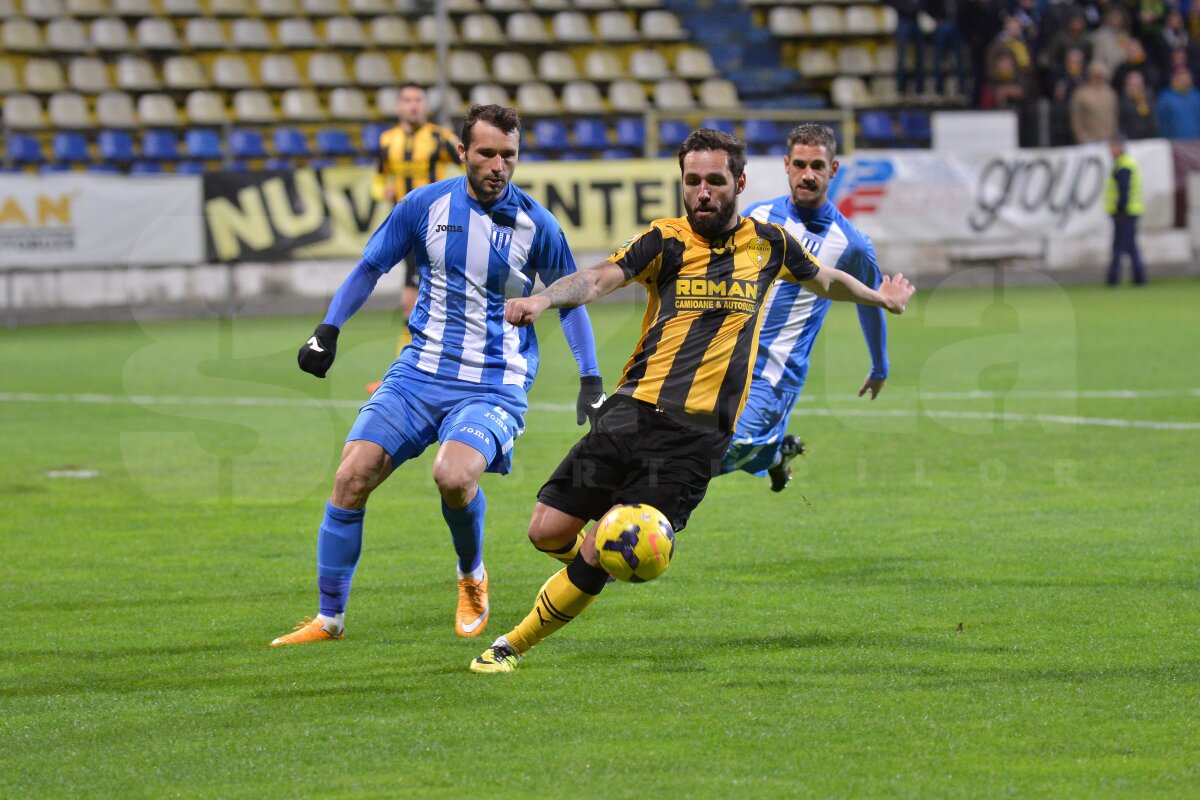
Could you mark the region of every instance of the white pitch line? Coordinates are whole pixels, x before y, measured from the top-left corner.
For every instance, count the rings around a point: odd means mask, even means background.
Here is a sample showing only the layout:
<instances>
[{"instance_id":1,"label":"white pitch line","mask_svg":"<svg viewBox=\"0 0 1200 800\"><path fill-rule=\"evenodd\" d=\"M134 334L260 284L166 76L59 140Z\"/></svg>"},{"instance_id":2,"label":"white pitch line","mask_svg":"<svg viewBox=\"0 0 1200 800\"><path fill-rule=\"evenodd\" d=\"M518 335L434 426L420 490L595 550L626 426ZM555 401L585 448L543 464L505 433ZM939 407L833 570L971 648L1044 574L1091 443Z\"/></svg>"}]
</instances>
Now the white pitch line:
<instances>
[{"instance_id":1,"label":"white pitch line","mask_svg":"<svg viewBox=\"0 0 1200 800\"><path fill-rule=\"evenodd\" d=\"M358 408L366 400L332 400L305 398L239 397L206 397L88 394L49 394L16 392L0 394L0 403L56 403L155 406L311 407L322 408ZM923 416L935 419L960 419L1107 427L1181 431L1200 430L1200 422L1181 422L1001 412L984 412L900 409L865 409L861 408L813 409L796 408L792 415L805 416L909 417ZM576 410L573 404L533 403L530 410L546 412L567 412ZM1194 394L1198 390L1183 390Z\"/></svg>"}]
</instances>

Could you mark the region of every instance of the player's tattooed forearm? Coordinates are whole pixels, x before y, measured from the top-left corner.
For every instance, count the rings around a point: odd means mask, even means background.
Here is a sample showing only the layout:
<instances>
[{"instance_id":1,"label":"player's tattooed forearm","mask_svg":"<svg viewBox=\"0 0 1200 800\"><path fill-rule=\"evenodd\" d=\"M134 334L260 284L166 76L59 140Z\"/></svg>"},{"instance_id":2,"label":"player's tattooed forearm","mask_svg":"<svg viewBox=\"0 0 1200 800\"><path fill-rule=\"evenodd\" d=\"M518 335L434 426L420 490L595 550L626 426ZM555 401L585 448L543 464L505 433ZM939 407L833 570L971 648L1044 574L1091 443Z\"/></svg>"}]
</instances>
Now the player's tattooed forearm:
<instances>
[{"instance_id":1,"label":"player's tattooed forearm","mask_svg":"<svg viewBox=\"0 0 1200 800\"><path fill-rule=\"evenodd\" d=\"M552 307L575 307L586 303L589 298L590 290L590 282L586 276L581 273L575 273L558 280L545 290L544 294Z\"/></svg>"}]
</instances>

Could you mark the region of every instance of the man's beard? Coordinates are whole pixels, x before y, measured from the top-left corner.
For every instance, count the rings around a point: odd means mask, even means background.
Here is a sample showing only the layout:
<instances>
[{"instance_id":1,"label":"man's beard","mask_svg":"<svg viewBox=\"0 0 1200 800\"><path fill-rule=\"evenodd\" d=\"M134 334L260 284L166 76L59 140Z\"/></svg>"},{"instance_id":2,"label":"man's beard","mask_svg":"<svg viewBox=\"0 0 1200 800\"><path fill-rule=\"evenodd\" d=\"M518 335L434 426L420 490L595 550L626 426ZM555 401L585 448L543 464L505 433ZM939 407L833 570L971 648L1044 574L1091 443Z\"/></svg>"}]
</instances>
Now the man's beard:
<instances>
[{"instance_id":1,"label":"man's beard","mask_svg":"<svg viewBox=\"0 0 1200 800\"><path fill-rule=\"evenodd\" d=\"M491 200L497 199L504 191L507 187L509 181L505 180L493 196L492 191L486 183L487 179L493 177L489 171L478 171L478 172L467 170L467 176L468 180L477 198Z\"/></svg>"},{"instance_id":2,"label":"man's beard","mask_svg":"<svg viewBox=\"0 0 1200 800\"><path fill-rule=\"evenodd\" d=\"M725 206L720 207L712 217L700 219L695 215L697 210L712 211L712 207L700 208L687 208L687 219L694 232L704 238L709 240L717 238L729 231L736 212L736 202L732 200Z\"/></svg>"}]
</instances>

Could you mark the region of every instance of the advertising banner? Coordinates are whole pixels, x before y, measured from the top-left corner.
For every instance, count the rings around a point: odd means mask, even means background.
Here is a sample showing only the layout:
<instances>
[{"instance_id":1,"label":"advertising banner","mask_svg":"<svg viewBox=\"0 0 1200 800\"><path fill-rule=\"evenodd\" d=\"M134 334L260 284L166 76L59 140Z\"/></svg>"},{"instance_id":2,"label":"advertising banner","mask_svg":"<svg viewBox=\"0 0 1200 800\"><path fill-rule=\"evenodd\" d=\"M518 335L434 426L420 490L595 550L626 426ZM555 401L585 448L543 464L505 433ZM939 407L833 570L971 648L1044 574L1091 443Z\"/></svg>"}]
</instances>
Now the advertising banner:
<instances>
[{"instance_id":1,"label":"advertising banner","mask_svg":"<svg viewBox=\"0 0 1200 800\"><path fill-rule=\"evenodd\" d=\"M190 176L125 176L79 173L52 175L6 175L0 183L0 268L35 268L196 264L204 260L201 179Z\"/></svg>"}]
</instances>

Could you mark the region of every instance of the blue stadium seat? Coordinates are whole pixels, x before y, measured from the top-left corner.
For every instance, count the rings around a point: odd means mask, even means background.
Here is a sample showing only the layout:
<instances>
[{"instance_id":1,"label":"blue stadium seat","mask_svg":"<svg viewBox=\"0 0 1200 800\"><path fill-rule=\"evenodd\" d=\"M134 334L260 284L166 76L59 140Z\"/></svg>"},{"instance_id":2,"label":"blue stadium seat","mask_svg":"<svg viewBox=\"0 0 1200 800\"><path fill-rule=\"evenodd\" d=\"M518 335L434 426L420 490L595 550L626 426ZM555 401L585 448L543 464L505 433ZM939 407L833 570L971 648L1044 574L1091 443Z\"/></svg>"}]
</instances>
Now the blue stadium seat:
<instances>
[{"instance_id":1,"label":"blue stadium seat","mask_svg":"<svg viewBox=\"0 0 1200 800\"><path fill-rule=\"evenodd\" d=\"M864 141L860 141L860 145L868 143L877 146L889 146L897 143L892 119L889 113L885 111L868 111L861 114L858 121L860 137Z\"/></svg>"},{"instance_id":2,"label":"blue stadium seat","mask_svg":"<svg viewBox=\"0 0 1200 800\"><path fill-rule=\"evenodd\" d=\"M786 140L786 135L775 121L758 119L747 119L744 124L744 139L749 145L765 147L778 144Z\"/></svg>"},{"instance_id":3,"label":"blue stadium seat","mask_svg":"<svg viewBox=\"0 0 1200 800\"><path fill-rule=\"evenodd\" d=\"M71 171L72 169L71 165L67 163L44 163L38 168L39 173L44 174L66 173Z\"/></svg>"},{"instance_id":4,"label":"blue stadium seat","mask_svg":"<svg viewBox=\"0 0 1200 800\"><path fill-rule=\"evenodd\" d=\"M616 159L629 159L638 157L640 152L636 153L632 150L627 148L606 148L601 151L600 155L601 159L609 160Z\"/></svg>"},{"instance_id":5,"label":"blue stadium seat","mask_svg":"<svg viewBox=\"0 0 1200 800\"><path fill-rule=\"evenodd\" d=\"M135 158L133 138L129 131L121 130L101 130L97 139L98 151L101 158L108 162L127 163Z\"/></svg>"},{"instance_id":6,"label":"blue stadium seat","mask_svg":"<svg viewBox=\"0 0 1200 800\"><path fill-rule=\"evenodd\" d=\"M914 144L928 142L931 138L931 124L929 114L924 111L908 109L899 111L899 120L902 137Z\"/></svg>"},{"instance_id":7,"label":"blue stadium seat","mask_svg":"<svg viewBox=\"0 0 1200 800\"><path fill-rule=\"evenodd\" d=\"M313 169L322 169L336 165L336 161L334 159L324 158L315 158L310 160L307 166L311 167Z\"/></svg>"},{"instance_id":8,"label":"blue stadium seat","mask_svg":"<svg viewBox=\"0 0 1200 800\"><path fill-rule=\"evenodd\" d=\"M264 163L264 169L271 171L287 171L292 169L290 159L285 158L269 158Z\"/></svg>"},{"instance_id":9,"label":"blue stadium seat","mask_svg":"<svg viewBox=\"0 0 1200 800\"><path fill-rule=\"evenodd\" d=\"M379 141L381 134L391 126L387 124L379 123L369 123L362 128L361 137L361 142L362 150L371 153L377 153L379 146Z\"/></svg>"},{"instance_id":10,"label":"blue stadium seat","mask_svg":"<svg viewBox=\"0 0 1200 800\"><path fill-rule=\"evenodd\" d=\"M573 129L577 147L593 149L602 149L608 146L607 126L602 120L590 118L582 118L575 121Z\"/></svg>"},{"instance_id":11,"label":"blue stadium seat","mask_svg":"<svg viewBox=\"0 0 1200 800\"><path fill-rule=\"evenodd\" d=\"M543 119L535 122L532 127L531 131L539 149L546 150L557 150L564 149L570 146L567 128L563 123L557 120Z\"/></svg>"},{"instance_id":12,"label":"blue stadium seat","mask_svg":"<svg viewBox=\"0 0 1200 800\"><path fill-rule=\"evenodd\" d=\"M130 168L130 174L135 175L145 175L160 174L164 171L161 163L149 161L135 161Z\"/></svg>"},{"instance_id":13,"label":"blue stadium seat","mask_svg":"<svg viewBox=\"0 0 1200 800\"><path fill-rule=\"evenodd\" d=\"M562 161L580 161L591 160L592 156L585 152L570 150L560 152L557 156L557 160Z\"/></svg>"},{"instance_id":14,"label":"blue stadium seat","mask_svg":"<svg viewBox=\"0 0 1200 800\"><path fill-rule=\"evenodd\" d=\"M316 153L325 156L349 156L357 154L357 150L353 144L350 136L346 131L339 129L323 129L317 131L315 135Z\"/></svg>"},{"instance_id":15,"label":"blue stadium seat","mask_svg":"<svg viewBox=\"0 0 1200 800\"><path fill-rule=\"evenodd\" d=\"M206 169L203 161L185 161L178 164L175 171L180 174L198 175L204 173Z\"/></svg>"},{"instance_id":16,"label":"blue stadium seat","mask_svg":"<svg viewBox=\"0 0 1200 800\"><path fill-rule=\"evenodd\" d=\"M707 118L701 122L700 127L717 130L731 135L735 135L735 128L734 124L731 120L714 118Z\"/></svg>"},{"instance_id":17,"label":"blue stadium seat","mask_svg":"<svg viewBox=\"0 0 1200 800\"><path fill-rule=\"evenodd\" d=\"M273 135L274 152L279 156L288 157L306 157L310 155L310 151L307 140L303 132L295 128L281 127L275 129Z\"/></svg>"},{"instance_id":18,"label":"blue stadium seat","mask_svg":"<svg viewBox=\"0 0 1200 800\"><path fill-rule=\"evenodd\" d=\"M638 117L618 119L615 126L616 144L620 146L633 148L641 152L645 144L645 130L643 118Z\"/></svg>"},{"instance_id":19,"label":"blue stadium seat","mask_svg":"<svg viewBox=\"0 0 1200 800\"><path fill-rule=\"evenodd\" d=\"M762 150L762 154L770 156L784 156L788 155L788 149L785 142L771 145L768 146Z\"/></svg>"},{"instance_id":20,"label":"blue stadium seat","mask_svg":"<svg viewBox=\"0 0 1200 800\"><path fill-rule=\"evenodd\" d=\"M121 174L122 170L118 165L110 163L95 163L88 166L87 170L89 173L108 174Z\"/></svg>"},{"instance_id":21,"label":"blue stadium seat","mask_svg":"<svg viewBox=\"0 0 1200 800\"><path fill-rule=\"evenodd\" d=\"M190 129L185 133L184 142L184 151L189 158L196 159L218 160L223 158L220 135L216 131L208 129Z\"/></svg>"},{"instance_id":22,"label":"blue stadium seat","mask_svg":"<svg viewBox=\"0 0 1200 800\"><path fill-rule=\"evenodd\" d=\"M238 158L265 158L267 155L262 134L256 131L243 129L235 129L230 132L228 141L231 155Z\"/></svg>"},{"instance_id":23,"label":"blue stadium seat","mask_svg":"<svg viewBox=\"0 0 1200 800\"><path fill-rule=\"evenodd\" d=\"M141 143L142 157L146 159L163 160L175 160L180 157L178 140L174 133L164 130L148 130L143 133Z\"/></svg>"},{"instance_id":24,"label":"blue stadium seat","mask_svg":"<svg viewBox=\"0 0 1200 800\"><path fill-rule=\"evenodd\" d=\"M667 148L677 148L691 132L691 127L682 120L660 120L658 130L660 146Z\"/></svg>"},{"instance_id":25,"label":"blue stadium seat","mask_svg":"<svg viewBox=\"0 0 1200 800\"><path fill-rule=\"evenodd\" d=\"M36 137L24 134L10 133L7 140L7 147L9 155L15 164L40 164L45 160L42 152L41 143Z\"/></svg>"},{"instance_id":26,"label":"blue stadium seat","mask_svg":"<svg viewBox=\"0 0 1200 800\"><path fill-rule=\"evenodd\" d=\"M86 134L78 132L57 132L52 139L52 148L56 161L67 164L86 163L90 161Z\"/></svg>"},{"instance_id":27,"label":"blue stadium seat","mask_svg":"<svg viewBox=\"0 0 1200 800\"><path fill-rule=\"evenodd\" d=\"M529 162L538 162L547 161L548 157L545 153L535 150L526 150L522 149L520 153L520 159Z\"/></svg>"}]
</instances>

